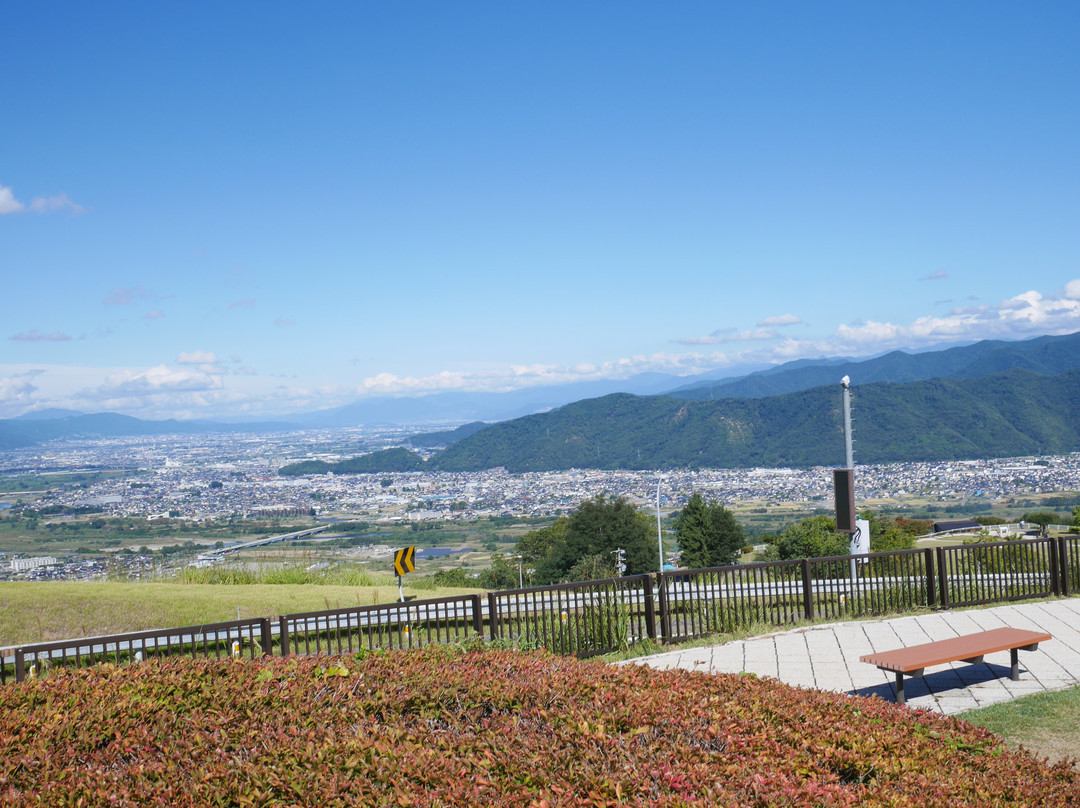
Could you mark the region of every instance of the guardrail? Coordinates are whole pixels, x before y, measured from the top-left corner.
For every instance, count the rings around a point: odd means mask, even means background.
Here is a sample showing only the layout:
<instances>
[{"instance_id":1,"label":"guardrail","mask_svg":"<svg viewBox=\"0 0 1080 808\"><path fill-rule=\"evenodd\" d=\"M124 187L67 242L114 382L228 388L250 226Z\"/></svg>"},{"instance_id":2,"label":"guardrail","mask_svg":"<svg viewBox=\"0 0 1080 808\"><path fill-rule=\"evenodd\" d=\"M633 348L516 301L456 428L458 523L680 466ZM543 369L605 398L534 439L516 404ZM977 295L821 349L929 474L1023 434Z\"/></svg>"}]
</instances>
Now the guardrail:
<instances>
[{"instance_id":1,"label":"guardrail","mask_svg":"<svg viewBox=\"0 0 1080 808\"><path fill-rule=\"evenodd\" d=\"M290 654L341 654L376 649L406 649L478 639L544 647L556 653L588 656L617 650L646 639L667 644L762 623L781 626L805 619L843 619L926 608L948 608L1080 593L1080 536L976 544L677 571L471 595L303 613L282 616L35 644L0 650L0 684L37 675L54 666L84 667L105 662L128 664L155 657Z\"/></svg>"}]
</instances>

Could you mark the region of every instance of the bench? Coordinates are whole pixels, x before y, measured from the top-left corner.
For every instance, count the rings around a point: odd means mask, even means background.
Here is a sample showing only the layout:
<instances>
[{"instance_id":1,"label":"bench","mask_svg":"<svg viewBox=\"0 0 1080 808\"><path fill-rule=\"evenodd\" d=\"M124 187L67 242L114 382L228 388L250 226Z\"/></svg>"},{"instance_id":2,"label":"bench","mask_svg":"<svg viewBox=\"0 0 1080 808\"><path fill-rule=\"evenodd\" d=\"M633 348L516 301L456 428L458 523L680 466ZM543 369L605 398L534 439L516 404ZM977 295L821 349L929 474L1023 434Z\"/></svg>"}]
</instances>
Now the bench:
<instances>
[{"instance_id":1,"label":"bench","mask_svg":"<svg viewBox=\"0 0 1080 808\"><path fill-rule=\"evenodd\" d=\"M904 676L923 676L924 668L959 661L975 664L983 662L984 655L1007 650L1011 653L1011 681L1019 680L1018 650L1035 651L1039 643L1053 639L1050 634L1014 628L999 628L981 632L889 651L862 655L859 660L896 674L897 703L905 704Z\"/></svg>"}]
</instances>

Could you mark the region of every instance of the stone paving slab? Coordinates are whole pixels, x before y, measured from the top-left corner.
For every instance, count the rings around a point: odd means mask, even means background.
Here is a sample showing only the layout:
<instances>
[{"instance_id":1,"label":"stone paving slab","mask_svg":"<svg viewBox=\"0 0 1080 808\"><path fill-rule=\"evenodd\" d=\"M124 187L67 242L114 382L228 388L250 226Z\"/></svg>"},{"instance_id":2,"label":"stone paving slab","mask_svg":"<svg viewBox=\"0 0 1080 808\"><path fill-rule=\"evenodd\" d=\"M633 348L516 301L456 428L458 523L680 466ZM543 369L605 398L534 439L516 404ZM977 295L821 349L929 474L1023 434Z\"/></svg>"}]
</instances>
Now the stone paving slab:
<instances>
[{"instance_id":1,"label":"stone paving slab","mask_svg":"<svg viewBox=\"0 0 1080 808\"><path fill-rule=\"evenodd\" d=\"M924 677L908 678L905 683L908 706L951 714L1028 695L1080 685L1080 597L958 611L944 611L887 619L828 624L789 630L714 646L663 653L616 664L645 664L662 670L675 668L706 673L748 673L775 678L794 686L895 699L895 675L858 660L861 655L1008 626L1048 632L1055 638L1039 645L1037 652L1019 652L1021 681L1009 680L1010 653L988 654L983 664L956 663L928 669Z\"/></svg>"}]
</instances>

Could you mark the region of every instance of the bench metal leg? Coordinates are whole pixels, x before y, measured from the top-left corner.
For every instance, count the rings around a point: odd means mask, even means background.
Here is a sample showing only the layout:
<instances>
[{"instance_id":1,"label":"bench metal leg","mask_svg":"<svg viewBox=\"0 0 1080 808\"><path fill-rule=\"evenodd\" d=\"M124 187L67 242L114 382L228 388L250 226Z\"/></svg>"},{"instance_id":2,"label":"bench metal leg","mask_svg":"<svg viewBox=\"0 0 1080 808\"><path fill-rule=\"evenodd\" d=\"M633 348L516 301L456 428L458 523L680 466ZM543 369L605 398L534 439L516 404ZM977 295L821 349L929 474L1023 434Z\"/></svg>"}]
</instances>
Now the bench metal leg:
<instances>
[{"instance_id":1,"label":"bench metal leg","mask_svg":"<svg viewBox=\"0 0 1080 808\"><path fill-rule=\"evenodd\" d=\"M1018 649L1014 648L1010 650L1011 662L1011 666L1010 679L1014 681L1019 681Z\"/></svg>"},{"instance_id":2,"label":"bench metal leg","mask_svg":"<svg viewBox=\"0 0 1080 808\"><path fill-rule=\"evenodd\" d=\"M896 674L896 700L898 704L906 704L905 683L905 674L898 672Z\"/></svg>"}]
</instances>

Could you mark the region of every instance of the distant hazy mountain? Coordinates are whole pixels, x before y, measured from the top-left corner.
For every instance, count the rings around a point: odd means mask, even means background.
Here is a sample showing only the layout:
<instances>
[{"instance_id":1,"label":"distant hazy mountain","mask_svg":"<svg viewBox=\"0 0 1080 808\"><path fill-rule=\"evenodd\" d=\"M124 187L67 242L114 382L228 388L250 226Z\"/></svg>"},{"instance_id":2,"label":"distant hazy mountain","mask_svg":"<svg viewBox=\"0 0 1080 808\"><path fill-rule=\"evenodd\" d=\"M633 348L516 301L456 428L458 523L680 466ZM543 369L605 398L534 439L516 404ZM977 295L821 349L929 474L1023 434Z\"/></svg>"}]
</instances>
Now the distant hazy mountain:
<instances>
[{"instance_id":1,"label":"distant hazy mountain","mask_svg":"<svg viewBox=\"0 0 1080 808\"><path fill-rule=\"evenodd\" d=\"M267 422L243 424L227 424L205 421L179 421L173 420L157 421L143 420L115 413L94 414L41 419L27 418L0 420L0 449L11 449L35 445L49 440L80 437L106 437L165 434L195 434L209 432L227 432L246 433L296 431L297 425L283 422Z\"/></svg>"},{"instance_id":2,"label":"distant hazy mountain","mask_svg":"<svg viewBox=\"0 0 1080 808\"><path fill-rule=\"evenodd\" d=\"M617 394L575 403L551 412L492 425L453 444L430 460L428 466L441 470L476 470L502 466L513 472L579 468L626 469L842 465L844 454L839 384L766 398L699 401ZM1080 450L1080 369L1049 377L1019 368L980 378L937 379L899 384L875 383L855 386L853 412L857 463L978 458L1065 453Z\"/></svg>"},{"instance_id":3,"label":"distant hazy mountain","mask_svg":"<svg viewBox=\"0 0 1080 808\"><path fill-rule=\"evenodd\" d=\"M1014 369L1025 369L1039 374L1054 375L1080 367L1080 332L1061 336L1046 336L1015 342L987 340L964 346L918 353L895 351L869 359L801 360L719 383L698 382L668 391L669 395L685 399L714 400L725 398L762 398L833 384L838 386L843 375L850 376L853 384L862 385L874 382L904 382L943 378L977 378Z\"/></svg>"},{"instance_id":4,"label":"distant hazy mountain","mask_svg":"<svg viewBox=\"0 0 1080 808\"><path fill-rule=\"evenodd\" d=\"M74 410L58 408L48 408L39 410L28 412L11 420L48 420L74 417L83 415L86 413Z\"/></svg>"},{"instance_id":5,"label":"distant hazy mountain","mask_svg":"<svg viewBox=\"0 0 1080 808\"><path fill-rule=\"evenodd\" d=\"M283 476L299 476L332 472L339 474L356 473L386 473L424 471L425 463L415 452L399 447L369 453L335 463L329 463L325 461L303 461L282 467L278 473Z\"/></svg>"},{"instance_id":6,"label":"distant hazy mountain","mask_svg":"<svg viewBox=\"0 0 1080 808\"><path fill-rule=\"evenodd\" d=\"M490 425L485 422L471 422L453 430L425 433L410 436L409 442L413 447L422 448L429 448L444 447L467 437Z\"/></svg>"},{"instance_id":7,"label":"distant hazy mountain","mask_svg":"<svg viewBox=\"0 0 1080 808\"><path fill-rule=\"evenodd\" d=\"M387 397L373 398L336 408L309 413L288 416L289 420L307 427L335 427L391 424L400 425L448 422L499 421L548 410L578 400L606 395L615 392L626 392L643 395L656 394L684 381L681 377L649 372L623 380L604 380L563 385L527 388L503 393L445 393L416 397Z\"/></svg>"}]
</instances>

